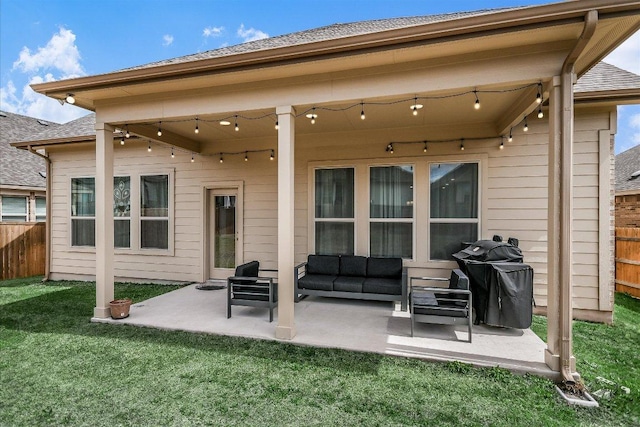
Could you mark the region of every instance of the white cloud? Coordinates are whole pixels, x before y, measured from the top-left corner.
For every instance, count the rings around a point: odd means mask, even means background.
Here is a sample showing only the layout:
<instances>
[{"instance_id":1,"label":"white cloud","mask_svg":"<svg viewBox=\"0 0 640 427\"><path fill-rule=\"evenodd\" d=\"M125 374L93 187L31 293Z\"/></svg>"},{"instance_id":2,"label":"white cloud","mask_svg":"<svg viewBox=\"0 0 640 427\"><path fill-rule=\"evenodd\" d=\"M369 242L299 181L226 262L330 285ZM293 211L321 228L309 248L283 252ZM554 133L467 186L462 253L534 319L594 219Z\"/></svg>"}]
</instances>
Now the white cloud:
<instances>
[{"instance_id":1,"label":"white cloud","mask_svg":"<svg viewBox=\"0 0 640 427\"><path fill-rule=\"evenodd\" d=\"M60 28L59 32L53 35L45 47L39 47L34 54L27 46L23 47L18 59L13 64L13 70L17 69L26 73L35 72L42 70L58 70L62 73L64 78L78 77L84 75L85 73L80 63L81 56L75 42L76 37L71 30Z\"/></svg>"},{"instance_id":2,"label":"white cloud","mask_svg":"<svg viewBox=\"0 0 640 427\"><path fill-rule=\"evenodd\" d=\"M163 46L169 46L173 43L174 39L175 38L171 35L167 34L163 36Z\"/></svg>"},{"instance_id":3,"label":"white cloud","mask_svg":"<svg viewBox=\"0 0 640 427\"><path fill-rule=\"evenodd\" d=\"M606 62L626 70L640 75L640 31L638 31L604 59L604 62Z\"/></svg>"},{"instance_id":4,"label":"white cloud","mask_svg":"<svg viewBox=\"0 0 640 427\"><path fill-rule=\"evenodd\" d=\"M221 36L223 31L224 31L224 27L208 27L203 30L203 37L217 37Z\"/></svg>"},{"instance_id":5,"label":"white cloud","mask_svg":"<svg viewBox=\"0 0 640 427\"><path fill-rule=\"evenodd\" d=\"M47 43L45 47L39 47L34 53L27 47L22 48L10 72L11 76L6 85L0 88L0 109L10 112L48 120L54 122L63 123L85 115L87 111L68 104L61 106L58 101L32 91L30 85L64 79L80 77L86 74L80 63L81 57L79 50L75 44L76 37L71 30L60 28ZM17 87L22 87L21 92Z\"/></svg>"},{"instance_id":6,"label":"white cloud","mask_svg":"<svg viewBox=\"0 0 640 427\"><path fill-rule=\"evenodd\" d=\"M267 38L270 36L266 33L253 28L245 29L244 24L241 24L237 31L237 35L243 39L243 42L248 42Z\"/></svg>"}]
</instances>

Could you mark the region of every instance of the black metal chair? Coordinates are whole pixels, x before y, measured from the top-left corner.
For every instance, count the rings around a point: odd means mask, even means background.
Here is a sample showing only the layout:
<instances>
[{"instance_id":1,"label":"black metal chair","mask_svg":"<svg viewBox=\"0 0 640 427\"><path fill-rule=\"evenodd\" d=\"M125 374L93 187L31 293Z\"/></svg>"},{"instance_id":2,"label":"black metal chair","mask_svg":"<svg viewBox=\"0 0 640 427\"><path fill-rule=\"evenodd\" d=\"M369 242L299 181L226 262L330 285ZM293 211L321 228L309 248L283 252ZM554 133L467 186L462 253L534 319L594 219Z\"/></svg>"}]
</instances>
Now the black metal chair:
<instances>
[{"instance_id":1,"label":"black metal chair","mask_svg":"<svg viewBox=\"0 0 640 427\"><path fill-rule=\"evenodd\" d=\"M411 337L414 333L414 322L437 324L466 324L468 328L468 343L472 342L472 294L469 288L469 278L459 269L453 269L450 279L425 277L411 277L411 295L410 302L411 324ZM448 288L440 287L431 287L413 286L413 280L437 282L448 282Z\"/></svg>"},{"instance_id":2,"label":"black metal chair","mask_svg":"<svg viewBox=\"0 0 640 427\"><path fill-rule=\"evenodd\" d=\"M252 261L236 267L235 274L227 279L227 318L231 317L231 309L232 305L259 307L269 309L269 321L273 322L273 309L277 307L277 284L272 277L259 277L259 261Z\"/></svg>"}]
</instances>

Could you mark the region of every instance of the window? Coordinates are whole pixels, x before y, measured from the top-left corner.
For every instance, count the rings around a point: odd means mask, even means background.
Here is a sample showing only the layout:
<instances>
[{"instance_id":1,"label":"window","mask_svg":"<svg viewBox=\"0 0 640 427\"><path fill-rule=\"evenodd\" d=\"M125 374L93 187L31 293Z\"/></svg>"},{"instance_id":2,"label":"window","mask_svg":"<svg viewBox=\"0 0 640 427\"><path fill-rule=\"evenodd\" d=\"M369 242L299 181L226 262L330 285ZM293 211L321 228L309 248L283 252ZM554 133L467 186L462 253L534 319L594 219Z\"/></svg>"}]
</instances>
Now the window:
<instances>
[{"instance_id":1,"label":"window","mask_svg":"<svg viewBox=\"0 0 640 427\"><path fill-rule=\"evenodd\" d=\"M430 226L429 230L430 244L430 260L452 260L451 254L458 252L463 242L475 242L478 238L479 213L478 204L478 163L437 163L430 165Z\"/></svg>"},{"instance_id":2,"label":"window","mask_svg":"<svg viewBox=\"0 0 640 427\"><path fill-rule=\"evenodd\" d=\"M130 177L125 176L123 177L114 177L114 186L113 193L114 201L113 205L114 213L114 248L130 248L131 199L130 182Z\"/></svg>"},{"instance_id":3,"label":"window","mask_svg":"<svg viewBox=\"0 0 640 427\"><path fill-rule=\"evenodd\" d=\"M71 183L71 246L95 246L95 178L72 178Z\"/></svg>"},{"instance_id":4,"label":"window","mask_svg":"<svg viewBox=\"0 0 640 427\"><path fill-rule=\"evenodd\" d=\"M315 254L335 255L339 254L354 255L354 168L335 168L333 169L315 169Z\"/></svg>"},{"instance_id":5,"label":"window","mask_svg":"<svg viewBox=\"0 0 640 427\"><path fill-rule=\"evenodd\" d=\"M35 217L37 222L41 222L46 220L46 198L44 197L36 197L35 200Z\"/></svg>"},{"instance_id":6,"label":"window","mask_svg":"<svg viewBox=\"0 0 640 427\"><path fill-rule=\"evenodd\" d=\"M150 248L161 249L168 249L169 213L169 190L168 186L169 180L169 175L149 175L140 177L140 247L144 249Z\"/></svg>"},{"instance_id":7,"label":"window","mask_svg":"<svg viewBox=\"0 0 640 427\"><path fill-rule=\"evenodd\" d=\"M413 200L413 185L414 167L409 165L400 166L370 167L370 256L381 257L399 257L412 259L413 255L413 219L414 215Z\"/></svg>"},{"instance_id":8,"label":"window","mask_svg":"<svg viewBox=\"0 0 640 427\"><path fill-rule=\"evenodd\" d=\"M2 196L2 221L12 221L27 222L27 215L28 197L20 197Z\"/></svg>"}]
</instances>

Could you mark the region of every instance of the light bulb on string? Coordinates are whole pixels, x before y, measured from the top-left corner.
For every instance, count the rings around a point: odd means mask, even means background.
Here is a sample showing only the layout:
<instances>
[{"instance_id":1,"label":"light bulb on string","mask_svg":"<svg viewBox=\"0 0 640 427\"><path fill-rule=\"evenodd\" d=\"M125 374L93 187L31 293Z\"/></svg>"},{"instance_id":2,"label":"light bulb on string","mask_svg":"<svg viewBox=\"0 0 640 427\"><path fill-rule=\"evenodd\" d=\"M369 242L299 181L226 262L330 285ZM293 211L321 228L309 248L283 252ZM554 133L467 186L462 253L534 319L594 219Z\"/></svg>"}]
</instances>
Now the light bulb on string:
<instances>
[{"instance_id":1,"label":"light bulb on string","mask_svg":"<svg viewBox=\"0 0 640 427\"><path fill-rule=\"evenodd\" d=\"M273 148L270 152L270 158L271 162L273 159L274 161L275 155Z\"/></svg>"},{"instance_id":2,"label":"light bulb on string","mask_svg":"<svg viewBox=\"0 0 640 427\"><path fill-rule=\"evenodd\" d=\"M317 115L315 112L316 108L314 106L311 113L306 114L306 117L310 119L311 124L315 124L315 120L318 116Z\"/></svg>"},{"instance_id":3,"label":"light bulb on string","mask_svg":"<svg viewBox=\"0 0 640 427\"><path fill-rule=\"evenodd\" d=\"M196 124L195 125L194 133L197 134L199 133L198 119L196 116L195 120Z\"/></svg>"},{"instance_id":4,"label":"light bulb on string","mask_svg":"<svg viewBox=\"0 0 640 427\"><path fill-rule=\"evenodd\" d=\"M410 107L414 116L417 116L418 114L418 110L423 108L423 105L418 103L417 98L418 97L414 97L414 104Z\"/></svg>"},{"instance_id":5,"label":"light bulb on string","mask_svg":"<svg viewBox=\"0 0 640 427\"><path fill-rule=\"evenodd\" d=\"M427 150L427 143L425 140L424 143L423 152L425 152L426 154Z\"/></svg>"},{"instance_id":6,"label":"light bulb on string","mask_svg":"<svg viewBox=\"0 0 640 427\"><path fill-rule=\"evenodd\" d=\"M464 139L461 139L460 150L463 151L465 150L464 143Z\"/></svg>"},{"instance_id":7,"label":"light bulb on string","mask_svg":"<svg viewBox=\"0 0 640 427\"><path fill-rule=\"evenodd\" d=\"M234 128L236 132L239 131L239 127L237 121L237 117L238 117L236 114L235 119L235 124Z\"/></svg>"},{"instance_id":8,"label":"light bulb on string","mask_svg":"<svg viewBox=\"0 0 640 427\"><path fill-rule=\"evenodd\" d=\"M192 154L191 161L193 163L195 161L193 152Z\"/></svg>"},{"instance_id":9,"label":"light bulb on string","mask_svg":"<svg viewBox=\"0 0 640 427\"><path fill-rule=\"evenodd\" d=\"M275 126L275 130L279 130L279 123L276 119Z\"/></svg>"},{"instance_id":10,"label":"light bulb on string","mask_svg":"<svg viewBox=\"0 0 640 427\"><path fill-rule=\"evenodd\" d=\"M126 126L125 136L126 138L130 138L130 134L128 130L128 126Z\"/></svg>"},{"instance_id":11,"label":"light bulb on string","mask_svg":"<svg viewBox=\"0 0 640 427\"><path fill-rule=\"evenodd\" d=\"M477 90L474 90L475 98L474 108L477 110L479 110L481 106L477 93Z\"/></svg>"},{"instance_id":12,"label":"light bulb on string","mask_svg":"<svg viewBox=\"0 0 640 427\"><path fill-rule=\"evenodd\" d=\"M509 132L508 141L508 142L512 142L513 140L512 131L512 127Z\"/></svg>"},{"instance_id":13,"label":"light bulb on string","mask_svg":"<svg viewBox=\"0 0 640 427\"><path fill-rule=\"evenodd\" d=\"M223 163L224 161L223 156L221 153L219 160L220 163Z\"/></svg>"},{"instance_id":14,"label":"light bulb on string","mask_svg":"<svg viewBox=\"0 0 640 427\"><path fill-rule=\"evenodd\" d=\"M158 127L157 135L160 137L162 136L161 123L161 122L160 120Z\"/></svg>"},{"instance_id":15,"label":"light bulb on string","mask_svg":"<svg viewBox=\"0 0 640 427\"><path fill-rule=\"evenodd\" d=\"M125 139L126 138L122 137L120 143L120 145L125 145Z\"/></svg>"},{"instance_id":16,"label":"light bulb on string","mask_svg":"<svg viewBox=\"0 0 640 427\"><path fill-rule=\"evenodd\" d=\"M544 114L542 110L542 106L540 106L538 112L537 116L540 120L541 119L544 117Z\"/></svg>"},{"instance_id":17,"label":"light bulb on string","mask_svg":"<svg viewBox=\"0 0 640 427\"><path fill-rule=\"evenodd\" d=\"M360 116L361 120L365 120L366 117L365 116L364 109L364 105L365 104L361 103L361 112Z\"/></svg>"},{"instance_id":18,"label":"light bulb on string","mask_svg":"<svg viewBox=\"0 0 640 427\"><path fill-rule=\"evenodd\" d=\"M529 129L526 116L525 115L524 121L524 125L523 130L524 132L528 132Z\"/></svg>"},{"instance_id":19,"label":"light bulb on string","mask_svg":"<svg viewBox=\"0 0 640 427\"><path fill-rule=\"evenodd\" d=\"M152 151L152 149L150 144L149 142L147 151L150 152Z\"/></svg>"},{"instance_id":20,"label":"light bulb on string","mask_svg":"<svg viewBox=\"0 0 640 427\"><path fill-rule=\"evenodd\" d=\"M538 85L538 90L536 98L536 102L539 104L543 103L542 102L542 96L541 91L542 93L542 85L540 82Z\"/></svg>"},{"instance_id":21,"label":"light bulb on string","mask_svg":"<svg viewBox=\"0 0 640 427\"><path fill-rule=\"evenodd\" d=\"M505 140L501 139L501 142L499 148L501 150L505 149L504 148L504 141Z\"/></svg>"},{"instance_id":22,"label":"light bulb on string","mask_svg":"<svg viewBox=\"0 0 640 427\"><path fill-rule=\"evenodd\" d=\"M171 158L175 158L174 149L172 146L171 151Z\"/></svg>"},{"instance_id":23,"label":"light bulb on string","mask_svg":"<svg viewBox=\"0 0 640 427\"><path fill-rule=\"evenodd\" d=\"M244 162L245 161L246 163L249 159L248 156L248 152L245 152Z\"/></svg>"}]
</instances>

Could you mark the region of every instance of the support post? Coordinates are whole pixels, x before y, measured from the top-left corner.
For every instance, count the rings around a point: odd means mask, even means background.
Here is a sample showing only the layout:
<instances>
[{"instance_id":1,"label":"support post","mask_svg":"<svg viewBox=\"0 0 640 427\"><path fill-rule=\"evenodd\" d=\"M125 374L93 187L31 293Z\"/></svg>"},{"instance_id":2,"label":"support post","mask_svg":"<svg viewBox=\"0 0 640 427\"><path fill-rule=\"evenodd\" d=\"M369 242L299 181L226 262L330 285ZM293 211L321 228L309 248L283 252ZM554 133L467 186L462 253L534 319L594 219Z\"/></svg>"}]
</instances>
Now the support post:
<instances>
[{"instance_id":1,"label":"support post","mask_svg":"<svg viewBox=\"0 0 640 427\"><path fill-rule=\"evenodd\" d=\"M96 122L96 138L95 211L96 286L96 306L94 310L94 318L106 318L110 316L109 302L114 299L114 274L113 270L114 248L113 190L113 128L104 123Z\"/></svg>"},{"instance_id":2,"label":"support post","mask_svg":"<svg viewBox=\"0 0 640 427\"><path fill-rule=\"evenodd\" d=\"M293 279L294 269L294 181L295 111L292 106L276 107L279 127L278 134L278 151L277 155L278 167L278 293L279 297L278 306L278 323L275 333L276 338L290 340L296 335L294 319L294 283Z\"/></svg>"}]
</instances>

